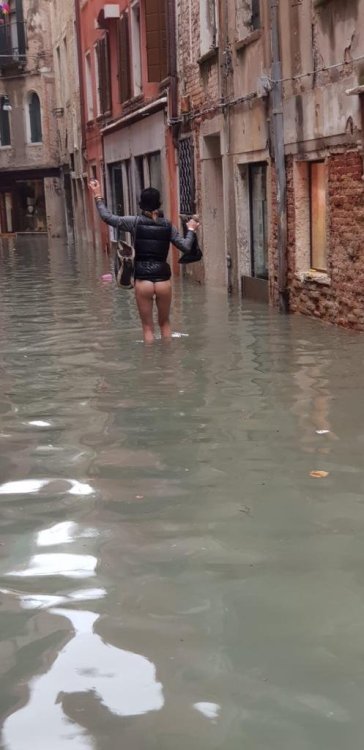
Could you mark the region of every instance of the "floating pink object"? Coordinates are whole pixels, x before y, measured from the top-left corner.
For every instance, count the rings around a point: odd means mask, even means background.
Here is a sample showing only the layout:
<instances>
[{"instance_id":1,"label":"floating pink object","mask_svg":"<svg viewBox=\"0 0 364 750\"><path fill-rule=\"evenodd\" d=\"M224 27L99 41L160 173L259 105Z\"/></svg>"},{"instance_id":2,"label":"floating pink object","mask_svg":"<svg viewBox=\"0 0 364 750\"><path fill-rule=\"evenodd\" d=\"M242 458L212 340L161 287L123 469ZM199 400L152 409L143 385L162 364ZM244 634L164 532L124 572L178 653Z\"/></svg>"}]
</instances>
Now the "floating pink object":
<instances>
[{"instance_id":1,"label":"floating pink object","mask_svg":"<svg viewBox=\"0 0 364 750\"><path fill-rule=\"evenodd\" d=\"M102 281L110 282L114 279L113 278L112 274L105 274L101 276Z\"/></svg>"}]
</instances>

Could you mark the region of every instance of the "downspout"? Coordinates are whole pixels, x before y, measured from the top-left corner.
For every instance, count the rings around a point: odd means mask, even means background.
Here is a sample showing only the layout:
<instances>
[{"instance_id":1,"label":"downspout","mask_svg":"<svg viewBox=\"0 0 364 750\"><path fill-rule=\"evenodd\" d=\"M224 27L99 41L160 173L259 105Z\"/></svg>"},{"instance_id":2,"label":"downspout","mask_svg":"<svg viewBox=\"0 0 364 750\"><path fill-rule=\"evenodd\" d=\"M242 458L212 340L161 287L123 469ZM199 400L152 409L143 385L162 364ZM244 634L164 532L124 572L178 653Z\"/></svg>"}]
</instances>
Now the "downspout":
<instances>
[{"instance_id":1,"label":"downspout","mask_svg":"<svg viewBox=\"0 0 364 750\"><path fill-rule=\"evenodd\" d=\"M178 118L178 91L177 68L177 62L176 15L176 5L174 0L166 0L166 4L168 31L168 67L169 81L170 103L170 117L172 121ZM172 137L175 148L178 148L178 139L180 128L180 123L173 122L172 127Z\"/></svg>"},{"instance_id":2,"label":"downspout","mask_svg":"<svg viewBox=\"0 0 364 750\"><path fill-rule=\"evenodd\" d=\"M279 19L279 0L269 0L271 29L272 77L272 132L274 148L274 158L276 171L277 189L277 204L278 226L277 238L278 244L278 281L279 307L280 311L285 313L289 312L288 301L287 276L287 217L286 194L286 179L284 137L283 97L282 72L280 56Z\"/></svg>"},{"instance_id":3,"label":"downspout","mask_svg":"<svg viewBox=\"0 0 364 750\"><path fill-rule=\"evenodd\" d=\"M81 25L80 4L79 0L75 0L74 4L75 10L76 27L77 37L77 43L78 65L79 72L80 94L81 116L81 136L82 138L81 147L83 154L86 147L86 119L85 112L86 114L84 85L83 70L83 63L81 39Z\"/></svg>"}]
</instances>

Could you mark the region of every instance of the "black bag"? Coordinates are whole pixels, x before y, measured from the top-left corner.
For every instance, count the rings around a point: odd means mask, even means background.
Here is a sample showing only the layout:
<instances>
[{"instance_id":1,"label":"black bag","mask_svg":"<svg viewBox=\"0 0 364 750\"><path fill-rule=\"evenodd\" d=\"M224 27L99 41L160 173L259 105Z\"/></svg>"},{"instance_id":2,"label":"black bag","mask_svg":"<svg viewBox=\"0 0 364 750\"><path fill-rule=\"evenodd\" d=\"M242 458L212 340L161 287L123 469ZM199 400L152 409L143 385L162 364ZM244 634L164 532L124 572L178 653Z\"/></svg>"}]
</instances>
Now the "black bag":
<instances>
[{"instance_id":1,"label":"black bag","mask_svg":"<svg viewBox=\"0 0 364 750\"><path fill-rule=\"evenodd\" d=\"M195 233L194 241L190 250L190 251L183 254L178 263L183 265L197 262L201 260L203 256L202 252L199 246L198 241L196 234Z\"/></svg>"},{"instance_id":2,"label":"black bag","mask_svg":"<svg viewBox=\"0 0 364 750\"><path fill-rule=\"evenodd\" d=\"M137 216L136 219L133 230L131 234L132 240L132 245L123 240L118 239L114 265L116 284L122 288L131 289L134 285L134 268L135 248L134 248L138 218Z\"/></svg>"}]
</instances>

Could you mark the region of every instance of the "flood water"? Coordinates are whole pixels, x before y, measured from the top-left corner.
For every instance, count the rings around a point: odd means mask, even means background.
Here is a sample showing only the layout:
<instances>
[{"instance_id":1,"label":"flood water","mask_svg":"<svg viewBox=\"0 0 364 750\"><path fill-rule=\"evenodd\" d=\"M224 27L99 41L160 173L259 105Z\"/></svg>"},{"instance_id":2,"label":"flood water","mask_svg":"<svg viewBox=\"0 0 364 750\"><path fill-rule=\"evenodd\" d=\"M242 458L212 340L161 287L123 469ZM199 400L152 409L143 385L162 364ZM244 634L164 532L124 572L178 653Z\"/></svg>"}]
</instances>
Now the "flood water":
<instances>
[{"instance_id":1,"label":"flood water","mask_svg":"<svg viewBox=\"0 0 364 750\"><path fill-rule=\"evenodd\" d=\"M172 327L179 335L169 344L143 345L132 296L99 279L107 261L88 252L29 239L16 247L3 243L0 252L0 672L1 747L5 750L189 750L359 750L363 739L364 643L364 409L363 386L364 337L297 317L282 317L265 307L226 299L225 293L177 283ZM327 472L327 477L311 477L312 471Z\"/></svg>"}]
</instances>

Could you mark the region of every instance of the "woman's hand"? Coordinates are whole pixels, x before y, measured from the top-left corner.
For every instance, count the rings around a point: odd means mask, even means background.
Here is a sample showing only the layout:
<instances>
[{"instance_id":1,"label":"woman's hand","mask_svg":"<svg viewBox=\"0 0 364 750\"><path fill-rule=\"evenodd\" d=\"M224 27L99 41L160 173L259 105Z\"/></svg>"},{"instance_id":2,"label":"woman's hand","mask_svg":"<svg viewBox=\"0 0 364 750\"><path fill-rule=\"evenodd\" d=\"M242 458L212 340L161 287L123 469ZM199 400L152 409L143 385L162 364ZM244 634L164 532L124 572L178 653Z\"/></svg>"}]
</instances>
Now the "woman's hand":
<instances>
[{"instance_id":1,"label":"woman's hand","mask_svg":"<svg viewBox=\"0 0 364 750\"><path fill-rule=\"evenodd\" d=\"M101 194L101 189L98 180L94 179L91 179L89 183L89 187L94 197L94 198L98 198L102 197Z\"/></svg>"},{"instance_id":2,"label":"woman's hand","mask_svg":"<svg viewBox=\"0 0 364 750\"><path fill-rule=\"evenodd\" d=\"M188 223L187 224L187 228L188 230L196 232L200 225L199 222L194 219L190 219Z\"/></svg>"}]
</instances>

